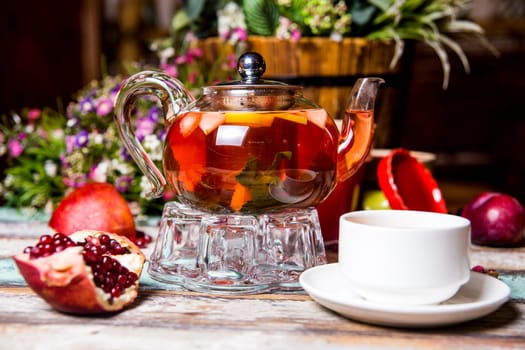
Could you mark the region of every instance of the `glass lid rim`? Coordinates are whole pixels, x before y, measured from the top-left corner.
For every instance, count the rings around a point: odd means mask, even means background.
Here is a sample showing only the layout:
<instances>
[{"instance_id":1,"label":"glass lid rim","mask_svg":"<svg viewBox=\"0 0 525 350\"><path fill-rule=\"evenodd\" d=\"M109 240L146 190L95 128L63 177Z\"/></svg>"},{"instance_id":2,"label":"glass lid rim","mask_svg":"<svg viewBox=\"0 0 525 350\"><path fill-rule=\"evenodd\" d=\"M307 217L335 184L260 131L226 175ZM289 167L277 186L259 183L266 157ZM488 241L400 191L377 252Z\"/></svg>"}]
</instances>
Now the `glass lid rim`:
<instances>
[{"instance_id":1,"label":"glass lid rim","mask_svg":"<svg viewBox=\"0 0 525 350\"><path fill-rule=\"evenodd\" d=\"M229 85L226 84L222 85L211 85L202 87L203 91L205 90L232 91L236 91L243 90L247 91L260 90L276 90L287 91L285 90L294 91L298 91L303 90L303 87L299 85L289 85L285 84L281 85L273 84L233 84Z\"/></svg>"}]
</instances>

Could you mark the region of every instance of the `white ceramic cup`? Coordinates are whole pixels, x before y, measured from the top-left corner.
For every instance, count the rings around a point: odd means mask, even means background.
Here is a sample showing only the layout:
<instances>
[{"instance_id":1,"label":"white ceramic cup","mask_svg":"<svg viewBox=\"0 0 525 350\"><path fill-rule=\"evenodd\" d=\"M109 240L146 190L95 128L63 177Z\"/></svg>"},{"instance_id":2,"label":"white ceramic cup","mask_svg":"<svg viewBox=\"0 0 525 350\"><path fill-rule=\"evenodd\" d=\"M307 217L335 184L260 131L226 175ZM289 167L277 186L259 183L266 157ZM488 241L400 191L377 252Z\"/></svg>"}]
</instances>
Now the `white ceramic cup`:
<instances>
[{"instance_id":1,"label":"white ceramic cup","mask_svg":"<svg viewBox=\"0 0 525 350\"><path fill-rule=\"evenodd\" d=\"M457 215L408 210L362 210L348 213L341 216L340 221L338 264L343 275L350 280L354 292L365 299L374 302L403 305L414 305L437 304L454 296L462 285L470 279L470 261L469 257L470 237L470 221Z\"/></svg>"}]
</instances>

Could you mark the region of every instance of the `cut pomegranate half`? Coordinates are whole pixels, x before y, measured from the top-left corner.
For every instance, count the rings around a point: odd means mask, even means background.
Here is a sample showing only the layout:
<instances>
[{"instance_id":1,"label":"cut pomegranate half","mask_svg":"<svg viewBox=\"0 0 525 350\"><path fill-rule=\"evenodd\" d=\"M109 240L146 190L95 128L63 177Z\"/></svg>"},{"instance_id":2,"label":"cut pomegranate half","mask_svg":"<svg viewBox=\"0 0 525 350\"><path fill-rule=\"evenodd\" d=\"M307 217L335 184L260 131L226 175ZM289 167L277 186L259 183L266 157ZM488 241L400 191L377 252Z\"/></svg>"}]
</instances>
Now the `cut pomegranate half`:
<instances>
[{"instance_id":1,"label":"cut pomegranate half","mask_svg":"<svg viewBox=\"0 0 525 350\"><path fill-rule=\"evenodd\" d=\"M21 274L31 289L57 310L68 313L79 314L94 314L120 311L134 301L138 293L139 278L145 261L145 257L141 250L130 240L125 237L107 232L91 230L82 230L67 236L58 232L53 235L42 235L34 246L27 247L22 254L13 257Z\"/></svg>"}]
</instances>

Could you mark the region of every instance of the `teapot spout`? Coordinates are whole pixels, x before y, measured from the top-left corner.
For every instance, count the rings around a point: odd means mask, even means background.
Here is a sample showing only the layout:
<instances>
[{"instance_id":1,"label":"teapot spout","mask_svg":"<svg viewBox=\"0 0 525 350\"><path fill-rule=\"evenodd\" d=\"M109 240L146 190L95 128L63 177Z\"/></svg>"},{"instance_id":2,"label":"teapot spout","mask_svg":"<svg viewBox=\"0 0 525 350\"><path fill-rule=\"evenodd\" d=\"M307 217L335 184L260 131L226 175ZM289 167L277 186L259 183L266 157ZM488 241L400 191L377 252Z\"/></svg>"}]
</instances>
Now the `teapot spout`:
<instances>
[{"instance_id":1,"label":"teapot spout","mask_svg":"<svg viewBox=\"0 0 525 350\"><path fill-rule=\"evenodd\" d=\"M375 103L376 97L378 93L379 87L385 81L381 78L375 77L359 78L355 83L348 101L346 109L349 110L374 110Z\"/></svg>"},{"instance_id":2,"label":"teapot spout","mask_svg":"<svg viewBox=\"0 0 525 350\"><path fill-rule=\"evenodd\" d=\"M346 180L354 174L363 164L371 148L375 129L374 114L374 110L376 98L380 85L385 81L381 78L375 77L359 78L353 88L349 97L343 118L341 134L338 149L338 158L337 177L339 182Z\"/></svg>"}]
</instances>

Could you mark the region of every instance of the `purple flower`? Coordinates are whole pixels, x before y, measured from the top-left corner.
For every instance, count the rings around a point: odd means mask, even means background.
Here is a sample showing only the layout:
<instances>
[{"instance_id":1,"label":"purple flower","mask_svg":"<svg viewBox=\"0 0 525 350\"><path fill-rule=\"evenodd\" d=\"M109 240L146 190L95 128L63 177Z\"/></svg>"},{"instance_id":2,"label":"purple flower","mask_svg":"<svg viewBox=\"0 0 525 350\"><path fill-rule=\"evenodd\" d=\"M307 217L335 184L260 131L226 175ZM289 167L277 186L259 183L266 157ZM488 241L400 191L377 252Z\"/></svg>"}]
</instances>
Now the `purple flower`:
<instances>
[{"instance_id":1,"label":"purple flower","mask_svg":"<svg viewBox=\"0 0 525 350\"><path fill-rule=\"evenodd\" d=\"M167 133L168 132L164 129L161 129L157 134L158 139L162 141L164 141L165 137Z\"/></svg>"},{"instance_id":2,"label":"purple flower","mask_svg":"<svg viewBox=\"0 0 525 350\"><path fill-rule=\"evenodd\" d=\"M145 117L142 118L138 118L137 121L137 128L136 135L139 140L142 140L145 136L150 135L154 132L154 130L156 123L149 118Z\"/></svg>"},{"instance_id":3,"label":"purple flower","mask_svg":"<svg viewBox=\"0 0 525 350\"><path fill-rule=\"evenodd\" d=\"M111 87L110 94L111 95L116 95L119 91L121 87L121 83L118 83L114 85L112 89Z\"/></svg>"},{"instance_id":4,"label":"purple flower","mask_svg":"<svg viewBox=\"0 0 525 350\"><path fill-rule=\"evenodd\" d=\"M61 155L60 158L60 163L62 168L66 168L70 166L70 162L68 160L65 155Z\"/></svg>"},{"instance_id":5,"label":"purple flower","mask_svg":"<svg viewBox=\"0 0 525 350\"><path fill-rule=\"evenodd\" d=\"M21 142L19 140L15 139L11 139L8 143L8 147L10 156L15 157L15 158L20 156L23 152L23 146Z\"/></svg>"},{"instance_id":6,"label":"purple flower","mask_svg":"<svg viewBox=\"0 0 525 350\"><path fill-rule=\"evenodd\" d=\"M77 188L82 186L86 184L87 183L87 179L86 175L82 174L77 174L70 178L66 177L62 178L65 185L71 188Z\"/></svg>"},{"instance_id":7,"label":"purple flower","mask_svg":"<svg viewBox=\"0 0 525 350\"><path fill-rule=\"evenodd\" d=\"M65 136L66 152L68 154L72 153L74 149L76 138L76 137L71 135L67 135Z\"/></svg>"},{"instance_id":8,"label":"purple flower","mask_svg":"<svg viewBox=\"0 0 525 350\"><path fill-rule=\"evenodd\" d=\"M126 175L116 178L115 183L116 190L122 193L127 191L131 186L132 180L133 180L131 176Z\"/></svg>"},{"instance_id":9,"label":"purple flower","mask_svg":"<svg viewBox=\"0 0 525 350\"><path fill-rule=\"evenodd\" d=\"M89 135L87 131L85 130L81 130L75 137L75 145L78 147L82 147L86 145L88 143L89 139Z\"/></svg>"},{"instance_id":10,"label":"purple flower","mask_svg":"<svg viewBox=\"0 0 525 350\"><path fill-rule=\"evenodd\" d=\"M100 116L105 116L109 114L112 111L113 107L113 103L111 99L107 98L102 98L98 100L97 107L96 106L97 114Z\"/></svg>"},{"instance_id":11,"label":"purple flower","mask_svg":"<svg viewBox=\"0 0 525 350\"><path fill-rule=\"evenodd\" d=\"M157 105L154 105L149 109L148 114L148 118L154 122L157 123L160 117L160 113L159 108Z\"/></svg>"},{"instance_id":12,"label":"purple flower","mask_svg":"<svg viewBox=\"0 0 525 350\"><path fill-rule=\"evenodd\" d=\"M92 112L95 110L95 106L93 98L90 96L86 96L86 97L80 100L79 103L79 108L81 113L87 113Z\"/></svg>"},{"instance_id":13,"label":"purple flower","mask_svg":"<svg viewBox=\"0 0 525 350\"><path fill-rule=\"evenodd\" d=\"M126 161L130 161L132 158L127 149L123 146L121 147L120 156L121 158Z\"/></svg>"}]
</instances>

